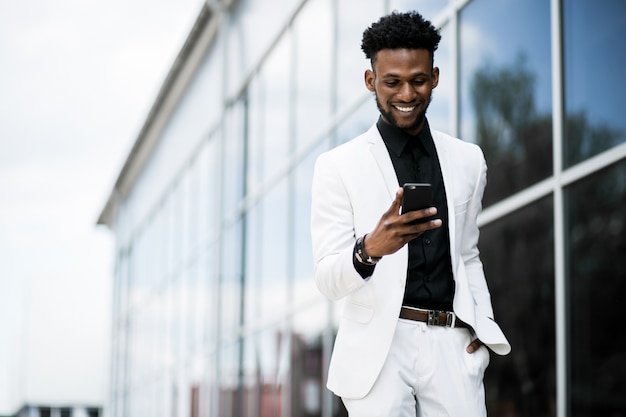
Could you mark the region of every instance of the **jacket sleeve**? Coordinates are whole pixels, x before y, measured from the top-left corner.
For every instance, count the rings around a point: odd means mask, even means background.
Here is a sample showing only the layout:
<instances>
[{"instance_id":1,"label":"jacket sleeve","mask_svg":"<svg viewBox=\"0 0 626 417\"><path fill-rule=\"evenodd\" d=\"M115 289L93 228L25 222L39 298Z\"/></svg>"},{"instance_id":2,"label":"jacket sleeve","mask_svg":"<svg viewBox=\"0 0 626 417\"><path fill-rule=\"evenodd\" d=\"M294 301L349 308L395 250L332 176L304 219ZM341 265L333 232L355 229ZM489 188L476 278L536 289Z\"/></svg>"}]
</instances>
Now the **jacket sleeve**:
<instances>
[{"instance_id":1,"label":"jacket sleeve","mask_svg":"<svg viewBox=\"0 0 626 417\"><path fill-rule=\"evenodd\" d=\"M314 273L316 284L320 292L329 299L337 300L353 292L362 286L366 282L355 269L353 263L353 250L355 242L354 219L350 193L341 172L341 165L333 160L333 152L328 152L319 156L315 165L312 187L311 228L312 245L314 260Z\"/></svg>"}]
</instances>

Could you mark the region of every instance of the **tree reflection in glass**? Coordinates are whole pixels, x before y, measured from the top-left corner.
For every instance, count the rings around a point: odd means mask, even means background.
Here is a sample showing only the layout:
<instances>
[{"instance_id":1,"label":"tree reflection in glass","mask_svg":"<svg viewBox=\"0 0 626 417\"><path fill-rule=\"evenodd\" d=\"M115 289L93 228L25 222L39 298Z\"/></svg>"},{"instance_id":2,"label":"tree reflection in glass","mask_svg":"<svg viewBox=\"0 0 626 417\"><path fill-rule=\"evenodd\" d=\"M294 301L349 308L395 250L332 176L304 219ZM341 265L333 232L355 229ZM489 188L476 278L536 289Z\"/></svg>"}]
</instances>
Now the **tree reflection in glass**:
<instances>
[{"instance_id":1,"label":"tree reflection in glass","mask_svg":"<svg viewBox=\"0 0 626 417\"><path fill-rule=\"evenodd\" d=\"M534 92L536 77L526 65L526 58L521 54L512 65L497 67L487 64L473 75L471 86L471 96L475 117L477 143L482 147L488 166L488 186L482 203L487 206L550 176L552 172L552 131L551 114L541 114L536 110Z\"/></svg>"}]
</instances>

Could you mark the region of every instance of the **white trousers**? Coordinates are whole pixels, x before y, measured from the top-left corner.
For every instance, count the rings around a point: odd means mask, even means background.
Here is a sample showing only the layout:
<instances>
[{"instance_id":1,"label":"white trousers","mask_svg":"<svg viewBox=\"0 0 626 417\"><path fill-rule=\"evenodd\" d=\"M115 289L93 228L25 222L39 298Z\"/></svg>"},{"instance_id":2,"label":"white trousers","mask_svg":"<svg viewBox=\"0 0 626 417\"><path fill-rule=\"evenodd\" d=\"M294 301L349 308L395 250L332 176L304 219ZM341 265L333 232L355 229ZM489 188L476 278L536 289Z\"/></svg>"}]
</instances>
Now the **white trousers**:
<instances>
[{"instance_id":1,"label":"white trousers","mask_svg":"<svg viewBox=\"0 0 626 417\"><path fill-rule=\"evenodd\" d=\"M471 343L472 336L467 328L450 328L430 325L400 318L388 356L380 374L370 392L362 399L342 399L350 417L486 417L486 411L483 376L490 359L488 348L483 346L470 355L465 348Z\"/></svg>"}]
</instances>

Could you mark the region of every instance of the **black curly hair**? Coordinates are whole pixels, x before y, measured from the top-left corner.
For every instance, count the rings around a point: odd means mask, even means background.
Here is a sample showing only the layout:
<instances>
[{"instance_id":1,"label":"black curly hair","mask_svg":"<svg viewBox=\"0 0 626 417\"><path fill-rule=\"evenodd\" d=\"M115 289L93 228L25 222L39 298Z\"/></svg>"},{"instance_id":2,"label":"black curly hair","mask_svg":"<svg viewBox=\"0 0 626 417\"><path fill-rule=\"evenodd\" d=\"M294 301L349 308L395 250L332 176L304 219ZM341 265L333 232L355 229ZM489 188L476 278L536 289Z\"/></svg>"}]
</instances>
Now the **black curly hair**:
<instances>
[{"instance_id":1,"label":"black curly hair","mask_svg":"<svg viewBox=\"0 0 626 417\"><path fill-rule=\"evenodd\" d=\"M434 60L434 52L437 48L441 38L438 30L434 27L430 21L424 19L421 14L415 11L400 13L395 11L390 14L382 17L365 30L363 34L361 48L365 54L366 58L370 59L372 66L375 63L377 54L380 50L387 49L426 49L430 52L431 60Z\"/></svg>"}]
</instances>

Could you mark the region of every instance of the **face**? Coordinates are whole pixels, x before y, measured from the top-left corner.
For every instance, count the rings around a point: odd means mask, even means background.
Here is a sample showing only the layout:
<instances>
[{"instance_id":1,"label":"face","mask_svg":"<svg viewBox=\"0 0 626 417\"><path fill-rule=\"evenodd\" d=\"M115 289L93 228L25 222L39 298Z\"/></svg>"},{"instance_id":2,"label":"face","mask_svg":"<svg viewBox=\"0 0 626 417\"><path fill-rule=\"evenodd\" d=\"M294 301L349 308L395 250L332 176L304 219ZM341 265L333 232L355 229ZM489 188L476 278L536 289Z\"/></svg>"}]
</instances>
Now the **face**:
<instances>
[{"instance_id":1,"label":"face","mask_svg":"<svg viewBox=\"0 0 626 417\"><path fill-rule=\"evenodd\" d=\"M412 135L416 135L424 126L426 112L431 100L432 90L438 85L439 69L432 66L430 54L427 49L385 49L378 52L372 70L366 70L365 75L365 82L368 89L375 93L377 104L382 117L386 122L399 128Z\"/></svg>"}]
</instances>

